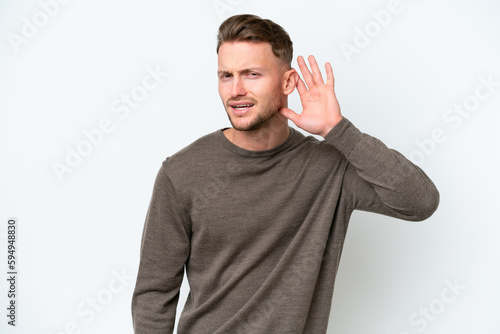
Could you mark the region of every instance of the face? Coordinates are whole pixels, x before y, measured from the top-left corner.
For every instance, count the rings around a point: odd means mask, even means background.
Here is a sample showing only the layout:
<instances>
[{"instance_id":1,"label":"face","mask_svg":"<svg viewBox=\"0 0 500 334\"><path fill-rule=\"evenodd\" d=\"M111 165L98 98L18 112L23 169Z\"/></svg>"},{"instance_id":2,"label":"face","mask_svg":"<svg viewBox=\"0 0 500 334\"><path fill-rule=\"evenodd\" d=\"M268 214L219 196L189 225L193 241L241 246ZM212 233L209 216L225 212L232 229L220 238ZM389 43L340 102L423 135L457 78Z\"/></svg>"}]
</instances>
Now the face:
<instances>
[{"instance_id":1,"label":"face","mask_svg":"<svg viewBox=\"0 0 500 334\"><path fill-rule=\"evenodd\" d=\"M283 91L283 75L285 71L283 63L273 54L270 43L232 42L227 42L220 45L218 56L218 85L219 93L233 128L240 131L249 131L258 129L275 117L282 106L285 95Z\"/></svg>"}]
</instances>

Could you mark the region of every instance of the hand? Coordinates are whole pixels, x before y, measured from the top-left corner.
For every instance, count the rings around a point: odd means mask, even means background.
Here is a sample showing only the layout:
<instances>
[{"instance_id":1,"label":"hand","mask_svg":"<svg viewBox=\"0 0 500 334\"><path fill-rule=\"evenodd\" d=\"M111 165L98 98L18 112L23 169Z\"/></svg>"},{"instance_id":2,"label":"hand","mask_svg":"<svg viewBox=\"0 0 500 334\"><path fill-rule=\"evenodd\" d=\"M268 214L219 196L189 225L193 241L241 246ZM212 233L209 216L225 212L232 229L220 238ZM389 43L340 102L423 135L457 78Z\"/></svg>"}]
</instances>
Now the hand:
<instances>
[{"instance_id":1,"label":"hand","mask_svg":"<svg viewBox=\"0 0 500 334\"><path fill-rule=\"evenodd\" d=\"M281 108L280 113L295 123L300 128L310 133L320 135L325 137L335 125L339 123L342 118L340 111L340 107L334 91L334 80L333 71L329 62L325 64L327 79L325 84L314 56L308 58L312 73L309 70L302 56L297 59L303 78L304 76L305 84L299 76L296 87L298 91L303 109L302 113L298 114L288 108Z\"/></svg>"}]
</instances>

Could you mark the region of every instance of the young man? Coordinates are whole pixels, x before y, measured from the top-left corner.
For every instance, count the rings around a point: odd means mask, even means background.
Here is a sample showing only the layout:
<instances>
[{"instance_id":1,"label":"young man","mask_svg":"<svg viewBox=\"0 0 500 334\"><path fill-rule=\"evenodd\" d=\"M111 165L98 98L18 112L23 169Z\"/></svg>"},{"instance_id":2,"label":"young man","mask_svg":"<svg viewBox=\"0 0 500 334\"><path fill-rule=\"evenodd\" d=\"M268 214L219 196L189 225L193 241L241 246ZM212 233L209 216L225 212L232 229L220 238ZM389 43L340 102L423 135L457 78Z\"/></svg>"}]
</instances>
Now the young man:
<instances>
[{"instance_id":1,"label":"young man","mask_svg":"<svg viewBox=\"0 0 500 334\"><path fill-rule=\"evenodd\" d=\"M135 334L172 333L179 292L185 267L190 289L178 326L178 333L326 333L335 278L350 215L356 208L414 221L426 219L436 210L439 199L438 191L423 171L375 138L362 133L342 115L335 95L332 67L326 63L326 83L313 56L309 57L310 70L301 56L297 59L303 79L291 68L292 44L287 33L278 24L249 14L228 18L220 27L217 39L219 93L232 126L205 136L164 161L157 176L143 234L140 265L132 305ZM304 109L299 115L287 108L287 98L297 88ZM322 142L288 127L287 118L305 131L325 137Z\"/></svg>"}]
</instances>

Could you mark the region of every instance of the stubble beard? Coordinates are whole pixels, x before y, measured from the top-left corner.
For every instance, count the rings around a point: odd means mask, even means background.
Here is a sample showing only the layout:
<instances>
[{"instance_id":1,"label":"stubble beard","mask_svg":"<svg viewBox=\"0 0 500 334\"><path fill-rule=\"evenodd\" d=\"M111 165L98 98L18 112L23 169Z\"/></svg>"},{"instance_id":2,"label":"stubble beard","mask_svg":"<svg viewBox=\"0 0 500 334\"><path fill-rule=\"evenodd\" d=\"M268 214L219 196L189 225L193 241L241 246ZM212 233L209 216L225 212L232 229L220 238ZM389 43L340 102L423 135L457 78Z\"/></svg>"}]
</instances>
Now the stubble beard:
<instances>
[{"instance_id":1,"label":"stubble beard","mask_svg":"<svg viewBox=\"0 0 500 334\"><path fill-rule=\"evenodd\" d=\"M237 121L233 121L228 111L228 117L232 126L235 130L242 131L252 131L257 130L263 127L268 124L271 120L279 111L281 107L281 92L278 85L273 99L269 101L262 107L262 111L256 115L254 119L249 124L245 126L241 126L237 124ZM228 104L226 104L228 109L231 108ZM257 107L256 103L253 108Z\"/></svg>"}]
</instances>

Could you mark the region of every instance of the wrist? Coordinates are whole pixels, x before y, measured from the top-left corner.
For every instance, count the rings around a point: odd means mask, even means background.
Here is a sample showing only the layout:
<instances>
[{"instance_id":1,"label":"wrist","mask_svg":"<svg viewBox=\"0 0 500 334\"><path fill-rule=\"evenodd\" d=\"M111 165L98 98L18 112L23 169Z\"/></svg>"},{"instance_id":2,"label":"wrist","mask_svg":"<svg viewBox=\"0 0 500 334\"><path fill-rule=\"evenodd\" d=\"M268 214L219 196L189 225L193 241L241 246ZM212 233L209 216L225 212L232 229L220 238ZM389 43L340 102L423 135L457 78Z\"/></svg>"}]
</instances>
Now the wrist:
<instances>
[{"instance_id":1,"label":"wrist","mask_svg":"<svg viewBox=\"0 0 500 334\"><path fill-rule=\"evenodd\" d=\"M324 139L331 131L343 118L343 117L341 114L340 116L336 118L329 123L320 134Z\"/></svg>"}]
</instances>

